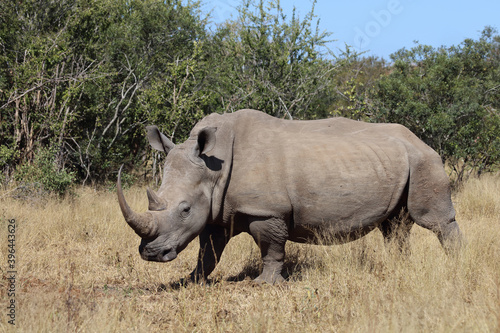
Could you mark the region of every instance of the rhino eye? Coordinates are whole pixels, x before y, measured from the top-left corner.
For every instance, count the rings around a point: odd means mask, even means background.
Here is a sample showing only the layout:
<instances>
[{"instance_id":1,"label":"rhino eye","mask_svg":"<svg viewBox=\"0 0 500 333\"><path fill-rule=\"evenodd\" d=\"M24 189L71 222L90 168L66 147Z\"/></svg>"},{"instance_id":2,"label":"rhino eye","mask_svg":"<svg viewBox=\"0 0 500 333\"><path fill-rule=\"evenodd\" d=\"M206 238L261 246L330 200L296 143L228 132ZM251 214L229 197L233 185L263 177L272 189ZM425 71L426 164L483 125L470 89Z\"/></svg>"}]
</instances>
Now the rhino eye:
<instances>
[{"instance_id":1,"label":"rhino eye","mask_svg":"<svg viewBox=\"0 0 500 333\"><path fill-rule=\"evenodd\" d=\"M181 216L183 217L187 217L190 213L190 211L191 207L190 207L189 203L185 202L181 202L179 206Z\"/></svg>"}]
</instances>

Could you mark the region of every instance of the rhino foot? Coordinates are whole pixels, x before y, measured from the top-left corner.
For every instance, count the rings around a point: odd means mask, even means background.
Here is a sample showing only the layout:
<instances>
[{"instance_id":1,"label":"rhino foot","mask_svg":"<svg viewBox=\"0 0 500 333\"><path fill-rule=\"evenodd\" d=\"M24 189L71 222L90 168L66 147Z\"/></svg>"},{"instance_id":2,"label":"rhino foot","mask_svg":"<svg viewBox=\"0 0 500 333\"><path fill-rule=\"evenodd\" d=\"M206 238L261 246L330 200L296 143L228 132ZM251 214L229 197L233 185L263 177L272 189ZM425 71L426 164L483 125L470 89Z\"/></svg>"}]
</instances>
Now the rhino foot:
<instances>
[{"instance_id":1,"label":"rhino foot","mask_svg":"<svg viewBox=\"0 0 500 333\"><path fill-rule=\"evenodd\" d=\"M188 279L185 279L192 283L195 283L202 284L207 281L207 277L203 274L198 274L196 270L196 268L191 274L190 272Z\"/></svg>"},{"instance_id":2,"label":"rhino foot","mask_svg":"<svg viewBox=\"0 0 500 333\"><path fill-rule=\"evenodd\" d=\"M261 274L254 279L253 282L258 283L276 284L282 283L285 279L281 273L281 266L280 264L278 269L269 268L264 265L264 268Z\"/></svg>"},{"instance_id":3,"label":"rhino foot","mask_svg":"<svg viewBox=\"0 0 500 333\"><path fill-rule=\"evenodd\" d=\"M252 281L255 283L261 284L265 283L270 284L272 285L281 283L285 281L284 277L281 274L277 273L267 273L267 274L264 272Z\"/></svg>"}]
</instances>

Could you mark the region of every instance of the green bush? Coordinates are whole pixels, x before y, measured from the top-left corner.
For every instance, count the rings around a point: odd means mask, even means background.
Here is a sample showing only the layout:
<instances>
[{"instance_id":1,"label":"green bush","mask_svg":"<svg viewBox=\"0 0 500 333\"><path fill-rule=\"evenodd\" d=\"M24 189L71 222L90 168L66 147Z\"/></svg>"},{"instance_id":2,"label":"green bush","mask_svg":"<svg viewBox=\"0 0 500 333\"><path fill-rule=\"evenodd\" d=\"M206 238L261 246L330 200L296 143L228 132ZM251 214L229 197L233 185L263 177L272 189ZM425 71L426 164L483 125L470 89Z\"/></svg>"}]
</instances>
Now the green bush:
<instances>
[{"instance_id":1,"label":"green bush","mask_svg":"<svg viewBox=\"0 0 500 333\"><path fill-rule=\"evenodd\" d=\"M58 167L56 162L57 150L53 148L39 148L34 157L32 163L27 162L19 166L16 171L15 177L16 181L33 186L41 188L42 190L60 195L64 195L70 188L75 178L74 173Z\"/></svg>"},{"instance_id":2,"label":"green bush","mask_svg":"<svg viewBox=\"0 0 500 333\"><path fill-rule=\"evenodd\" d=\"M4 185L5 184L9 178L5 176L8 175L10 166L14 164L16 159L18 156L18 152L14 147L10 147L6 145L1 145L0 148L0 185Z\"/></svg>"},{"instance_id":3,"label":"green bush","mask_svg":"<svg viewBox=\"0 0 500 333\"><path fill-rule=\"evenodd\" d=\"M372 96L376 108L373 120L379 122L393 122L405 125L424 141L438 152L451 168L457 183L461 182L471 175L497 170L500 165L500 101L499 97L500 69L500 37L495 29L486 27L479 40L467 39L458 46L436 48L419 44L409 50L403 49L392 55L393 64L391 73L380 78L377 82Z\"/></svg>"}]
</instances>

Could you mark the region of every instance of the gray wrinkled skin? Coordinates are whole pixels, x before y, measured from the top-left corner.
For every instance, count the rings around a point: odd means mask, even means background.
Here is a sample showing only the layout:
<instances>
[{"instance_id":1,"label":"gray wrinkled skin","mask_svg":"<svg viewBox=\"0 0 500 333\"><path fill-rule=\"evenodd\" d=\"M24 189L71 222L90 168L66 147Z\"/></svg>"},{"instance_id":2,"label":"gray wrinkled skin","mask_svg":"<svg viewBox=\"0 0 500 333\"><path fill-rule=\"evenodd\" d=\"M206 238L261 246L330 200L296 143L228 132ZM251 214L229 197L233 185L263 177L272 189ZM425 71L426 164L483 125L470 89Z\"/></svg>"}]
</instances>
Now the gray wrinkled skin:
<instances>
[{"instance_id":1,"label":"gray wrinkled skin","mask_svg":"<svg viewBox=\"0 0 500 333\"><path fill-rule=\"evenodd\" d=\"M148 190L149 210L145 213L135 213L129 209L118 183L120 206L128 223L143 238L139 249L142 259L163 262L173 260L196 236L200 236L200 249L198 263L191 276L194 280L205 279L213 270L230 238L242 232L250 233L260 248L263 261L263 271L256 281L274 284L283 280L282 273L286 241L322 243L327 239L334 243L348 242L363 236L376 228L380 229L388 242L396 234L400 245L404 246L413 223L433 231L437 236L446 250L455 250L460 247L462 237L451 200L449 183L439 155L403 126L395 124L371 124L340 118L311 121L295 121L276 119L256 110L243 110L230 114L213 114L203 119L194 127L188 140L176 146L154 127L148 127L148 137L152 147L168 154L165 163L163 182L157 194ZM402 208L409 214L409 222L403 223L396 219Z\"/></svg>"}]
</instances>

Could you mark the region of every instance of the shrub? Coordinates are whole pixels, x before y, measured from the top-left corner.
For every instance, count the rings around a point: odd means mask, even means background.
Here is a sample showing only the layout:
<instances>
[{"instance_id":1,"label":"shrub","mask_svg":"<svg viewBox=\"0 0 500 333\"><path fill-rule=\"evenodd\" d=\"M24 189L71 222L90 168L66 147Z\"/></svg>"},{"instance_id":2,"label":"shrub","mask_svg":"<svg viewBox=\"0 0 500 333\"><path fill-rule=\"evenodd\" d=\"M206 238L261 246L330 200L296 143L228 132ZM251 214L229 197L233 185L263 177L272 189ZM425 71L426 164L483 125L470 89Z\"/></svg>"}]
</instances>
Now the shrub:
<instances>
[{"instance_id":1,"label":"shrub","mask_svg":"<svg viewBox=\"0 0 500 333\"><path fill-rule=\"evenodd\" d=\"M70 188L75 178L74 173L58 167L56 161L57 153L57 149L51 148L39 148L34 157L31 163L27 162L19 166L16 171L15 178L18 182L40 188L44 191L55 193L59 195L64 195Z\"/></svg>"}]
</instances>

